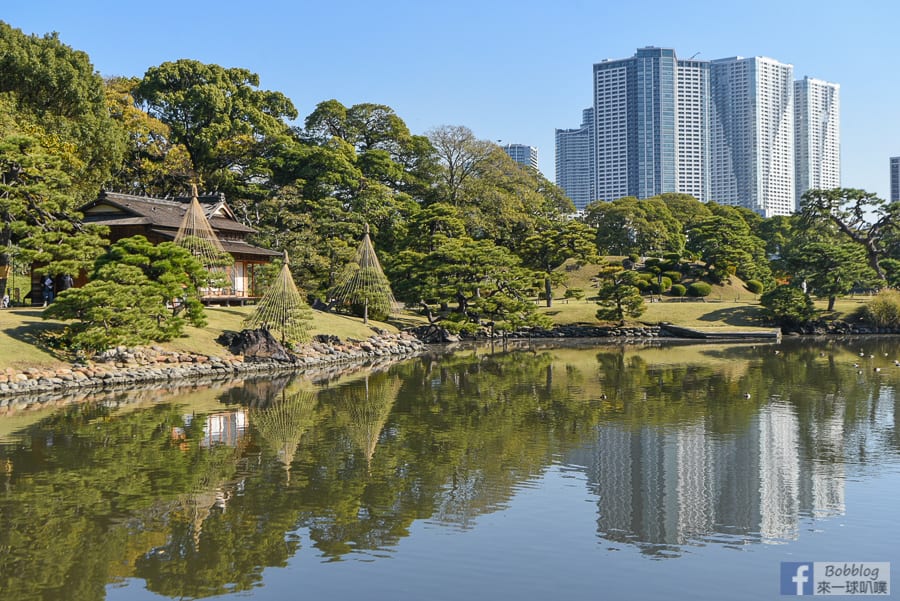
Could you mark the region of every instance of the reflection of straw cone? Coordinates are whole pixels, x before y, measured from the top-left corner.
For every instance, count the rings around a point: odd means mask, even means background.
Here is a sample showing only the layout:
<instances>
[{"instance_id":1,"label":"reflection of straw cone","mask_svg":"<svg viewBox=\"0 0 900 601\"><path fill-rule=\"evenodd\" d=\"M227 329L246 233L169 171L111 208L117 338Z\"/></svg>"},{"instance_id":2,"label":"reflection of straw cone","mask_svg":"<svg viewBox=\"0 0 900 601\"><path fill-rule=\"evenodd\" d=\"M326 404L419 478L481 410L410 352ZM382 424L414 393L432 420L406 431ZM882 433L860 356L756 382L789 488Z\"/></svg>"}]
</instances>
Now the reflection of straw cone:
<instances>
[{"instance_id":1,"label":"reflection of straw cone","mask_svg":"<svg viewBox=\"0 0 900 601\"><path fill-rule=\"evenodd\" d=\"M299 391L288 395L283 392L281 400L264 409L255 410L251 415L251 420L260 435L275 454L279 462L283 463L288 483L290 480L290 467L302 436L317 422L316 407L317 403L316 394L308 391Z\"/></svg>"},{"instance_id":2,"label":"reflection of straw cone","mask_svg":"<svg viewBox=\"0 0 900 601\"><path fill-rule=\"evenodd\" d=\"M351 439L362 452L366 459L367 466L371 468L371 461L374 455L380 435L389 416L397 397L401 383L399 379L381 376L376 378L366 378L364 385L355 389L345 397L346 408L350 418L350 423L348 427Z\"/></svg>"}]
</instances>

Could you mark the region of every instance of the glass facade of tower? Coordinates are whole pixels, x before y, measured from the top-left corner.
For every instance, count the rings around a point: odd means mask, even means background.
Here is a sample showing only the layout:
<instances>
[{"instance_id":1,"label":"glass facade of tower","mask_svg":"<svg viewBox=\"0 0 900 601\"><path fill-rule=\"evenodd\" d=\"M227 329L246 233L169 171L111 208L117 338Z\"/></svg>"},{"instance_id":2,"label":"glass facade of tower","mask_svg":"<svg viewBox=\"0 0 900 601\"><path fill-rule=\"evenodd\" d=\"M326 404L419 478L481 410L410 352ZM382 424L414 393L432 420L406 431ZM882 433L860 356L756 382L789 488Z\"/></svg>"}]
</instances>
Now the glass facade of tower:
<instances>
[{"instance_id":1,"label":"glass facade of tower","mask_svg":"<svg viewBox=\"0 0 900 601\"><path fill-rule=\"evenodd\" d=\"M639 49L632 58L602 62L594 65L595 155L595 189L598 199L612 200L625 196L647 198L667 192L683 192L692 194L702 200L707 200L705 166L708 161L708 120L709 92L708 61L679 61L673 49L648 47Z\"/></svg>"},{"instance_id":2,"label":"glass facade of tower","mask_svg":"<svg viewBox=\"0 0 900 601\"><path fill-rule=\"evenodd\" d=\"M900 202L900 157L892 157L890 160L890 198L891 202Z\"/></svg>"},{"instance_id":3,"label":"glass facade of tower","mask_svg":"<svg viewBox=\"0 0 900 601\"><path fill-rule=\"evenodd\" d=\"M638 49L632 58L601 61L593 65L593 200L613 200L626 196L646 198L668 192L687 193L699 200L746 207L764 216L787 215L796 211L799 198L807 189L840 187L840 85L809 78L793 82L793 66L765 57L734 57L707 61L678 59L673 49L648 47ZM565 155L557 158L557 173L565 173Z\"/></svg>"},{"instance_id":4,"label":"glass facade of tower","mask_svg":"<svg viewBox=\"0 0 900 601\"><path fill-rule=\"evenodd\" d=\"M538 150L536 147L520 144L507 144L502 147L507 154L516 162L524 166L532 167L538 170Z\"/></svg>"},{"instance_id":5,"label":"glass facade of tower","mask_svg":"<svg viewBox=\"0 0 900 601\"><path fill-rule=\"evenodd\" d=\"M594 198L593 107L583 110L583 119L581 127L576 129L557 129L555 137L556 141L556 183L573 202L577 210L583 210Z\"/></svg>"}]
</instances>

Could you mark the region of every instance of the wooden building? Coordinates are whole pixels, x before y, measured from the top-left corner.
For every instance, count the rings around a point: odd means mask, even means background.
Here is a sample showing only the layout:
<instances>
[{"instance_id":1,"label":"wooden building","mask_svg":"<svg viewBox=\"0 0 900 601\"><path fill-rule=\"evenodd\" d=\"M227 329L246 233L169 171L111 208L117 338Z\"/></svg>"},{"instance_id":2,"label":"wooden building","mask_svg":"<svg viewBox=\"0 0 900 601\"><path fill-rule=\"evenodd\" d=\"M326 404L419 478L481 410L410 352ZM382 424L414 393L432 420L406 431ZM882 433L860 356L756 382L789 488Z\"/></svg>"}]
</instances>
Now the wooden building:
<instances>
[{"instance_id":1,"label":"wooden building","mask_svg":"<svg viewBox=\"0 0 900 601\"><path fill-rule=\"evenodd\" d=\"M180 197L172 199L163 199L102 191L97 199L81 208L85 223L105 225L109 228L109 238L111 242L141 234L155 244L174 240L191 201L192 197ZM261 265L269 263L281 253L252 245L245 239L256 230L239 222L231 208L227 205L223 194L197 196L209 223L224 248L234 259L234 264L226 269L230 284L227 288L205 291L203 301L209 303L242 303L260 296L261 292L256 289L255 271ZM32 277L32 303L39 304L42 300L40 278L35 272ZM56 278L56 291L61 290L61 275ZM75 280L76 287L84 284L83 276Z\"/></svg>"}]
</instances>

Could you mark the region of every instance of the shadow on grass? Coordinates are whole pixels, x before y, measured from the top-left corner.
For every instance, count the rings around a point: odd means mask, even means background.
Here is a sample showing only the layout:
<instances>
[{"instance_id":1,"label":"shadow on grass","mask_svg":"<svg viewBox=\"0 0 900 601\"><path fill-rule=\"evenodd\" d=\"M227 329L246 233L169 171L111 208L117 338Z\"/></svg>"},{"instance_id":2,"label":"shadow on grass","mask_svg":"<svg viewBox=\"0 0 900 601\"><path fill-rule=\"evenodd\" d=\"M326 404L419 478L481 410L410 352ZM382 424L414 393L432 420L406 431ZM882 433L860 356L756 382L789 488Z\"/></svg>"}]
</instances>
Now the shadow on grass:
<instances>
[{"instance_id":1,"label":"shadow on grass","mask_svg":"<svg viewBox=\"0 0 900 601\"><path fill-rule=\"evenodd\" d=\"M68 361L71 357L62 350L51 348L46 342L48 334L62 331L64 327L61 323L52 323L43 322L40 318L40 311L34 311L34 321L26 321L16 327L6 328L2 332L12 339L31 346L48 354L58 361Z\"/></svg>"},{"instance_id":2,"label":"shadow on grass","mask_svg":"<svg viewBox=\"0 0 900 601\"><path fill-rule=\"evenodd\" d=\"M761 318L759 309L755 307L743 306L739 306L715 310L697 318L699 321L708 322L719 322L734 326L762 326L767 325Z\"/></svg>"}]
</instances>

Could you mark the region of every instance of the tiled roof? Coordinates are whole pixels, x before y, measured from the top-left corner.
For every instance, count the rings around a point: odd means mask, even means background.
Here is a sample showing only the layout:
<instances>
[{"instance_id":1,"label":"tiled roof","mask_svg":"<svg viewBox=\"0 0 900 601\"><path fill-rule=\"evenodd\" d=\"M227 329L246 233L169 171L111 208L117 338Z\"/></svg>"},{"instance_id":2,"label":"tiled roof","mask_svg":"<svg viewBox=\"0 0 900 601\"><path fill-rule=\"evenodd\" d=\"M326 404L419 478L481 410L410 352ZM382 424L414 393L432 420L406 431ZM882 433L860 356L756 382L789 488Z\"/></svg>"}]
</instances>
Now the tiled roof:
<instances>
[{"instance_id":1,"label":"tiled roof","mask_svg":"<svg viewBox=\"0 0 900 601\"><path fill-rule=\"evenodd\" d=\"M81 208L85 222L106 225L135 225L146 224L154 227L178 230L191 199L162 199L103 191L97 199ZM225 232L254 233L254 229L233 219L233 214L221 195L199 196L198 198L214 230Z\"/></svg>"},{"instance_id":2,"label":"tiled roof","mask_svg":"<svg viewBox=\"0 0 900 601\"><path fill-rule=\"evenodd\" d=\"M234 240L220 240L224 250L232 254L238 254L253 255L269 257L275 257L282 256L282 252L275 251L255 246L244 241ZM152 229L153 232L160 235L174 240L174 232L156 229Z\"/></svg>"}]
</instances>

